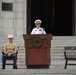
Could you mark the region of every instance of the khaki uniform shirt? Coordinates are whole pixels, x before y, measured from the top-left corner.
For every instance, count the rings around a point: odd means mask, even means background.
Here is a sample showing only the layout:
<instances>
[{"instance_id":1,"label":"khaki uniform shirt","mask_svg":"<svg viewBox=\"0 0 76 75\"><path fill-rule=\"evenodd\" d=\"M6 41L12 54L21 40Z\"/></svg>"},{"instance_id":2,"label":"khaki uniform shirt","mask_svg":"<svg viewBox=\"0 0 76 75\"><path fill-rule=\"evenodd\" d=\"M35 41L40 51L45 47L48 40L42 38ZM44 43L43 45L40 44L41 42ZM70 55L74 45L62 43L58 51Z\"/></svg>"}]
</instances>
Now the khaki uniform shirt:
<instances>
[{"instance_id":1,"label":"khaki uniform shirt","mask_svg":"<svg viewBox=\"0 0 76 75\"><path fill-rule=\"evenodd\" d=\"M17 45L13 43L8 43L4 45L4 51L9 52L7 53L11 53L18 50Z\"/></svg>"}]
</instances>

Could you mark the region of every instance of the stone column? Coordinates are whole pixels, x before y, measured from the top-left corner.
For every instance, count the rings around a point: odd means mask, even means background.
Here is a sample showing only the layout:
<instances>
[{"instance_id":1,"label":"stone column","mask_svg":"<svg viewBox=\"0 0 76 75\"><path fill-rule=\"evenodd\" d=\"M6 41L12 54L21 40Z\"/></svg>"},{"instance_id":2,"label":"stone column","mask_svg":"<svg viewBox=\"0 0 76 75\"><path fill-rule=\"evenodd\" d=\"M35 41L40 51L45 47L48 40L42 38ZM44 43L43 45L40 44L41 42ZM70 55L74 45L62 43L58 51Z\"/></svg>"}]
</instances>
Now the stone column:
<instances>
[{"instance_id":1,"label":"stone column","mask_svg":"<svg viewBox=\"0 0 76 75\"><path fill-rule=\"evenodd\" d=\"M20 36L22 36L23 33L26 33L26 0L15 0L14 14L15 18L14 21L15 33L16 31L15 35Z\"/></svg>"}]
</instances>

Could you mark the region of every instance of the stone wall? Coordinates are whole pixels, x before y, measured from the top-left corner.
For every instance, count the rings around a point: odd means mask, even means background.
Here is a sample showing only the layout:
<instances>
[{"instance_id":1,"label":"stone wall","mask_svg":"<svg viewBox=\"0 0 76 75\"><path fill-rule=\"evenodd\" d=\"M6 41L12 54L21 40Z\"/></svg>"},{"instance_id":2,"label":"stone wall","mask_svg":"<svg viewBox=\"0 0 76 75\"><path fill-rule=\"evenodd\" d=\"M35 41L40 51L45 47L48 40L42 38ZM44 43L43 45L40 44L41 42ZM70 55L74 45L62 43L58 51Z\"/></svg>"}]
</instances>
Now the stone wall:
<instances>
[{"instance_id":1,"label":"stone wall","mask_svg":"<svg viewBox=\"0 0 76 75\"><path fill-rule=\"evenodd\" d=\"M2 36L6 35L10 33L14 34L16 36L22 36L23 33L26 33L26 0L0 0L0 35ZM7 3L11 3L14 5L12 6L13 10L11 11L3 11L2 8L2 2Z\"/></svg>"}]
</instances>

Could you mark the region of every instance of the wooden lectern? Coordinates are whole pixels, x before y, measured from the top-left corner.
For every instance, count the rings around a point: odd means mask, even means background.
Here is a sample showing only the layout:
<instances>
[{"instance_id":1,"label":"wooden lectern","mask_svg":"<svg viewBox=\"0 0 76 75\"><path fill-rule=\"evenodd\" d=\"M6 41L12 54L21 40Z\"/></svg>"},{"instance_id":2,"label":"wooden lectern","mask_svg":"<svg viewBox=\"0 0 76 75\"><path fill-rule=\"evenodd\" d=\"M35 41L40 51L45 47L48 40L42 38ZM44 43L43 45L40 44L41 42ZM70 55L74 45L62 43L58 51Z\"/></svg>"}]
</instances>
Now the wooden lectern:
<instances>
[{"instance_id":1,"label":"wooden lectern","mask_svg":"<svg viewBox=\"0 0 76 75\"><path fill-rule=\"evenodd\" d=\"M25 42L26 56L25 55L26 59L26 62L27 68L31 67L29 68L33 67L37 67L36 68L40 67L49 66L50 64L50 49L51 45L52 35L50 34L31 34L33 35L29 34L23 34L23 38Z\"/></svg>"}]
</instances>

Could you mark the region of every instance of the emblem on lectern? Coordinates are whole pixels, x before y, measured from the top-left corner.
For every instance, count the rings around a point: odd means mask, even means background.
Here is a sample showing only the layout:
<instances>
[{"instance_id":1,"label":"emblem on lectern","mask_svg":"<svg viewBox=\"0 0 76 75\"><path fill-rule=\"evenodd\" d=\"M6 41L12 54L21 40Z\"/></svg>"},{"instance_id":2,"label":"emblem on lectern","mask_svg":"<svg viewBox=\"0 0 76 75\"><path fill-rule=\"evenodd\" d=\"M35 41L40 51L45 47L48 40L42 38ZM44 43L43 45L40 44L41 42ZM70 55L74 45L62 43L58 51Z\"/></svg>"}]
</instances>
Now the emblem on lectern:
<instances>
[{"instance_id":1,"label":"emblem on lectern","mask_svg":"<svg viewBox=\"0 0 76 75\"><path fill-rule=\"evenodd\" d=\"M40 47L42 44L42 39L40 37L36 37L33 41L33 46L38 47Z\"/></svg>"}]
</instances>

